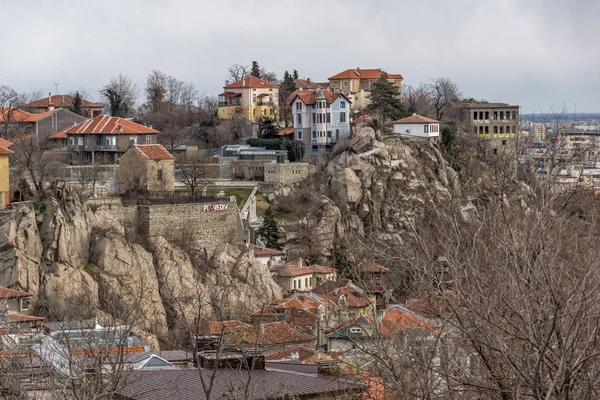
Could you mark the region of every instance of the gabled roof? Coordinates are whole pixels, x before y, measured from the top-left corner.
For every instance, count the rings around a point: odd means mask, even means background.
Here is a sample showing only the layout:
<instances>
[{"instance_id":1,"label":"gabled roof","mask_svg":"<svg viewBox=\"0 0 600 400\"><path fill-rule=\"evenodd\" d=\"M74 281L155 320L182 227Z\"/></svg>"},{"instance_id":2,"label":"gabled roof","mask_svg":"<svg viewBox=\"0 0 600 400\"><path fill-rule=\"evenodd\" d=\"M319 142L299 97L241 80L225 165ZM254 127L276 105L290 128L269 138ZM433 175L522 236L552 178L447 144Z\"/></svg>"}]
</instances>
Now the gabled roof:
<instances>
[{"instance_id":1,"label":"gabled roof","mask_svg":"<svg viewBox=\"0 0 600 400\"><path fill-rule=\"evenodd\" d=\"M329 84L327 83L311 82L313 81L302 79L295 79L294 82L295 87L299 89L316 89L320 88L325 89L327 88Z\"/></svg>"},{"instance_id":2,"label":"gabled roof","mask_svg":"<svg viewBox=\"0 0 600 400\"><path fill-rule=\"evenodd\" d=\"M2 107L0 110L0 122L4 122L8 120L10 122L31 122L30 120L34 114L32 114L17 108Z\"/></svg>"},{"instance_id":3,"label":"gabled roof","mask_svg":"<svg viewBox=\"0 0 600 400\"><path fill-rule=\"evenodd\" d=\"M415 114L413 114L413 115L393 122L393 124L422 124L435 123L439 123L440 121L419 115Z\"/></svg>"},{"instance_id":4,"label":"gabled roof","mask_svg":"<svg viewBox=\"0 0 600 400\"><path fill-rule=\"evenodd\" d=\"M49 139L67 139L67 135L66 132L72 127L67 127L49 136Z\"/></svg>"},{"instance_id":5,"label":"gabled roof","mask_svg":"<svg viewBox=\"0 0 600 400\"><path fill-rule=\"evenodd\" d=\"M29 293L24 291L16 290L0 286L0 298L5 298L3 299L12 298L28 297L33 296Z\"/></svg>"},{"instance_id":6,"label":"gabled roof","mask_svg":"<svg viewBox=\"0 0 600 400\"><path fill-rule=\"evenodd\" d=\"M151 160L157 161L164 160L173 160L175 157L161 144L136 145L132 146L142 154L142 155Z\"/></svg>"},{"instance_id":7,"label":"gabled roof","mask_svg":"<svg viewBox=\"0 0 600 400\"><path fill-rule=\"evenodd\" d=\"M0 138L0 155L9 155L14 153L13 151L9 150L9 147L13 144L7 140Z\"/></svg>"},{"instance_id":8,"label":"gabled roof","mask_svg":"<svg viewBox=\"0 0 600 400\"><path fill-rule=\"evenodd\" d=\"M223 87L226 89L231 89L252 88L269 88L278 89L279 86L270 82L264 80L253 76L249 76L241 80L228 85Z\"/></svg>"},{"instance_id":9,"label":"gabled roof","mask_svg":"<svg viewBox=\"0 0 600 400\"><path fill-rule=\"evenodd\" d=\"M285 136L290 135L294 133L294 128L292 127L288 127L280 130L276 135L279 136Z\"/></svg>"},{"instance_id":10,"label":"gabled roof","mask_svg":"<svg viewBox=\"0 0 600 400\"><path fill-rule=\"evenodd\" d=\"M415 313L403 307L395 305L385 311L380 328L381 333L388 335L395 333L403 333L418 328L427 330L431 330L433 327L430 321Z\"/></svg>"},{"instance_id":11,"label":"gabled roof","mask_svg":"<svg viewBox=\"0 0 600 400\"><path fill-rule=\"evenodd\" d=\"M296 90L290 97L290 105L298 97L305 104L310 105L315 104L318 96L317 90ZM322 90L323 95L327 103L331 104L340 96L344 97L350 104L351 102L343 93L337 92L331 92L327 90Z\"/></svg>"},{"instance_id":12,"label":"gabled roof","mask_svg":"<svg viewBox=\"0 0 600 400\"><path fill-rule=\"evenodd\" d=\"M60 107L64 108L73 106L73 96L67 95L61 94L63 95L53 95L30 103L21 107L26 108L47 108L51 104L56 107ZM82 106L85 108L101 108L103 104L96 103L82 99Z\"/></svg>"},{"instance_id":13,"label":"gabled roof","mask_svg":"<svg viewBox=\"0 0 600 400\"><path fill-rule=\"evenodd\" d=\"M232 333L231 341L239 344L254 345L260 345L264 346L303 342L315 340L316 338L312 333L304 332L298 327L285 321L260 324L258 327L254 326Z\"/></svg>"},{"instance_id":14,"label":"gabled roof","mask_svg":"<svg viewBox=\"0 0 600 400\"><path fill-rule=\"evenodd\" d=\"M328 78L329 80L336 79L376 79L380 78L382 73L386 72L381 69L349 69ZM389 79L403 79L402 74L395 74L387 73Z\"/></svg>"},{"instance_id":15,"label":"gabled roof","mask_svg":"<svg viewBox=\"0 0 600 400\"><path fill-rule=\"evenodd\" d=\"M86 120L72 127L65 131L66 135L73 134L155 134L159 132L148 127L120 117L113 117L106 115L100 115L94 118Z\"/></svg>"},{"instance_id":16,"label":"gabled roof","mask_svg":"<svg viewBox=\"0 0 600 400\"><path fill-rule=\"evenodd\" d=\"M285 255L285 251L263 247L258 246L254 246L254 253L255 257L266 256L270 256Z\"/></svg>"}]
</instances>

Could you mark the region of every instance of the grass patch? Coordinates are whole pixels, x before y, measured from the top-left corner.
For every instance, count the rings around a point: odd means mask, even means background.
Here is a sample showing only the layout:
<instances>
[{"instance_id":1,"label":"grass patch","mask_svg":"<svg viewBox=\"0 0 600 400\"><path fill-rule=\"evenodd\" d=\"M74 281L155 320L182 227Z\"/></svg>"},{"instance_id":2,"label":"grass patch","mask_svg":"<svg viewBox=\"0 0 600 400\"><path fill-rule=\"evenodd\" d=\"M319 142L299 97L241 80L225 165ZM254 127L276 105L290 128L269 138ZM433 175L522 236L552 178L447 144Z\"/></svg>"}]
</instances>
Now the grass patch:
<instances>
[{"instance_id":1,"label":"grass patch","mask_svg":"<svg viewBox=\"0 0 600 400\"><path fill-rule=\"evenodd\" d=\"M97 266L92 264L88 264L85 268L84 266L84 270L92 275L99 275L103 273L102 269Z\"/></svg>"},{"instance_id":2,"label":"grass patch","mask_svg":"<svg viewBox=\"0 0 600 400\"><path fill-rule=\"evenodd\" d=\"M210 187L207 192L207 196L216 196L219 192L223 191L225 194L225 196L235 196L238 208L242 208L250 195L253 189L237 188L230 188Z\"/></svg>"}]
</instances>

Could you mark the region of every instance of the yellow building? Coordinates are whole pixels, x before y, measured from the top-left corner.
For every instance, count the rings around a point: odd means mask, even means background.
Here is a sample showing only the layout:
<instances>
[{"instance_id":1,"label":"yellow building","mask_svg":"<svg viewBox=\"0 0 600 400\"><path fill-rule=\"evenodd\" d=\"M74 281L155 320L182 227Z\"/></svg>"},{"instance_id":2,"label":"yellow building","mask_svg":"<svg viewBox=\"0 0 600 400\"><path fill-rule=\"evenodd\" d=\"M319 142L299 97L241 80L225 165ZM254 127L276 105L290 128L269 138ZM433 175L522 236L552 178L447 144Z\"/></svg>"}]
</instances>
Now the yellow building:
<instances>
[{"instance_id":1,"label":"yellow building","mask_svg":"<svg viewBox=\"0 0 600 400\"><path fill-rule=\"evenodd\" d=\"M9 156L14 153L7 148L13 144L4 139L0 139L0 208L5 208L10 202L10 190L9 167Z\"/></svg>"},{"instance_id":2,"label":"yellow building","mask_svg":"<svg viewBox=\"0 0 600 400\"><path fill-rule=\"evenodd\" d=\"M370 93L372 85L376 80L380 78L384 70L380 69L363 69L358 68L354 69L348 69L329 78L329 90L333 92L343 92L351 101L351 108L354 110L363 110L370 102ZM393 85L398 87L399 94L401 92L401 85L403 78L400 74L395 74L387 73L388 79Z\"/></svg>"},{"instance_id":3,"label":"yellow building","mask_svg":"<svg viewBox=\"0 0 600 400\"><path fill-rule=\"evenodd\" d=\"M218 116L221 119L231 119L234 114L239 114L253 123L256 123L260 117L269 117L278 120L277 110L279 91L279 86L270 82L251 76L224 86L224 92L219 95Z\"/></svg>"}]
</instances>

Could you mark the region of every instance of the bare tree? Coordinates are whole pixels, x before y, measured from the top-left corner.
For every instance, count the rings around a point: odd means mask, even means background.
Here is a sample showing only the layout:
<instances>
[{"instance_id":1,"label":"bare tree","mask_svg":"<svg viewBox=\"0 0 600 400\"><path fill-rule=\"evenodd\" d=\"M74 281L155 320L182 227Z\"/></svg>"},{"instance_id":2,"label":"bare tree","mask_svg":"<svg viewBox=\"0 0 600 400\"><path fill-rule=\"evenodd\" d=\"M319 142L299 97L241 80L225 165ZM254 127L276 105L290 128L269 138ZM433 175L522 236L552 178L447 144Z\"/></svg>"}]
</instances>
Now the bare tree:
<instances>
[{"instance_id":1,"label":"bare tree","mask_svg":"<svg viewBox=\"0 0 600 400\"><path fill-rule=\"evenodd\" d=\"M129 77L123 74L119 74L118 76L111 78L108 84L104 86L100 93L104 101L109 104L112 115L126 117L131 116L135 109L135 105L139 95L139 89L136 83Z\"/></svg>"},{"instance_id":2,"label":"bare tree","mask_svg":"<svg viewBox=\"0 0 600 400\"><path fill-rule=\"evenodd\" d=\"M449 109L453 106L454 102L458 101L462 95L457 85L448 78L437 78L432 80L426 87L429 100L435 112L435 119L443 121L444 115L448 113Z\"/></svg>"},{"instance_id":3,"label":"bare tree","mask_svg":"<svg viewBox=\"0 0 600 400\"><path fill-rule=\"evenodd\" d=\"M205 186L208 184L208 180L209 174L207 170L208 166L202 159L195 157L192 159L186 161L178 166L181 173L182 181L186 187L190 190L192 196L196 195L196 190Z\"/></svg>"},{"instance_id":4,"label":"bare tree","mask_svg":"<svg viewBox=\"0 0 600 400\"><path fill-rule=\"evenodd\" d=\"M0 121L2 124L1 136L5 139L9 138L10 134L10 130L12 126L16 121L15 120L17 112L15 108L19 97L16 91L9 87L4 85L0 85Z\"/></svg>"},{"instance_id":5,"label":"bare tree","mask_svg":"<svg viewBox=\"0 0 600 400\"><path fill-rule=\"evenodd\" d=\"M250 74L250 67L246 65L247 66L245 66L238 64L232 64L228 69L228 79L232 82L236 82L245 78L249 76Z\"/></svg>"},{"instance_id":6,"label":"bare tree","mask_svg":"<svg viewBox=\"0 0 600 400\"><path fill-rule=\"evenodd\" d=\"M164 102L167 97L167 88L169 77L161 71L156 70L152 70L148 76L145 91L146 93L147 105L151 111L156 113L161 110L162 103Z\"/></svg>"}]
</instances>

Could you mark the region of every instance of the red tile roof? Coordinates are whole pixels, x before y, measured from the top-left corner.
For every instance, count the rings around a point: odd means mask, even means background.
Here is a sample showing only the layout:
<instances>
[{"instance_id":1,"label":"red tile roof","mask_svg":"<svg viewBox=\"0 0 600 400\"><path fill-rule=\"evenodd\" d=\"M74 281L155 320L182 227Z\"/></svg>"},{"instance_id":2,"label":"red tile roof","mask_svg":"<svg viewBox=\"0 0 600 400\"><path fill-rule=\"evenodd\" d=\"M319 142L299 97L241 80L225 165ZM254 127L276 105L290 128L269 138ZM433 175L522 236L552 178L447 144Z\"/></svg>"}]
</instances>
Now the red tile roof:
<instances>
[{"instance_id":1,"label":"red tile roof","mask_svg":"<svg viewBox=\"0 0 600 400\"><path fill-rule=\"evenodd\" d=\"M325 89L330 85L326 83L313 82L309 80L301 79L297 79L295 80L294 81L295 87L299 89L316 89L320 88Z\"/></svg>"},{"instance_id":2,"label":"red tile roof","mask_svg":"<svg viewBox=\"0 0 600 400\"><path fill-rule=\"evenodd\" d=\"M228 92L225 92L220 94L218 95L221 96L228 98L241 97L241 93Z\"/></svg>"},{"instance_id":3,"label":"red tile roof","mask_svg":"<svg viewBox=\"0 0 600 400\"><path fill-rule=\"evenodd\" d=\"M0 155L8 155L13 154L13 151L7 149L13 144L7 140L0 138Z\"/></svg>"},{"instance_id":4,"label":"red tile roof","mask_svg":"<svg viewBox=\"0 0 600 400\"><path fill-rule=\"evenodd\" d=\"M296 90L290 97L290 105L298 96L304 104L311 105L316 103L317 97L317 92L314 90ZM352 102L343 94L338 92L331 92L327 90L323 90L323 95L326 101L330 104L334 102L338 97L343 96L348 102Z\"/></svg>"},{"instance_id":5,"label":"red tile roof","mask_svg":"<svg viewBox=\"0 0 600 400\"><path fill-rule=\"evenodd\" d=\"M21 322L42 321L46 318L42 317L32 316L20 314L15 312L10 312L6 314L12 319Z\"/></svg>"},{"instance_id":6,"label":"red tile roof","mask_svg":"<svg viewBox=\"0 0 600 400\"><path fill-rule=\"evenodd\" d=\"M388 335L396 333L403 333L418 328L429 330L432 330L432 324L428 321L407 309L395 308L385 313L381 323L380 330L383 334Z\"/></svg>"},{"instance_id":7,"label":"red tile roof","mask_svg":"<svg viewBox=\"0 0 600 400\"><path fill-rule=\"evenodd\" d=\"M93 119L89 119L69 128L65 133L68 135L71 134L156 134L158 131L140 124L138 124L129 120L117 117L113 117L106 115L99 115Z\"/></svg>"},{"instance_id":8,"label":"red tile roof","mask_svg":"<svg viewBox=\"0 0 600 400\"><path fill-rule=\"evenodd\" d=\"M285 255L285 251L281 250L273 249L264 247L260 247L256 246L255 248L254 246L254 255L257 256L268 256Z\"/></svg>"},{"instance_id":9,"label":"red tile roof","mask_svg":"<svg viewBox=\"0 0 600 400\"><path fill-rule=\"evenodd\" d=\"M67 127L63 129L53 134L54 135L49 136L49 139L67 139L67 135L66 132L72 127Z\"/></svg>"},{"instance_id":10,"label":"red tile roof","mask_svg":"<svg viewBox=\"0 0 600 400\"><path fill-rule=\"evenodd\" d=\"M291 359L291 354L298 354L300 363L308 358L313 356L317 353L316 350L312 349L302 346L295 346L285 350L275 353L269 355L265 357L267 361L280 360L287 360Z\"/></svg>"},{"instance_id":11,"label":"red tile roof","mask_svg":"<svg viewBox=\"0 0 600 400\"><path fill-rule=\"evenodd\" d=\"M52 95L52 96L41 99L25 105L24 104L23 108L47 108L51 104L56 107L63 108L72 107L73 103L73 96L69 95ZM102 104L92 102L86 100L82 100L82 104L83 108L101 108Z\"/></svg>"},{"instance_id":12,"label":"red tile roof","mask_svg":"<svg viewBox=\"0 0 600 400\"><path fill-rule=\"evenodd\" d=\"M0 109L0 122L4 122L7 120L10 122L29 122L33 115L25 111L15 108L9 108L5 107Z\"/></svg>"},{"instance_id":13,"label":"red tile roof","mask_svg":"<svg viewBox=\"0 0 600 400\"><path fill-rule=\"evenodd\" d=\"M28 297L32 296L30 293L23 291L16 290L0 286L0 298L11 298Z\"/></svg>"},{"instance_id":14,"label":"red tile roof","mask_svg":"<svg viewBox=\"0 0 600 400\"><path fill-rule=\"evenodd\" d=\"M378 79L384 71L380 69L348 69L333 76L328 78L329 80L336 79ZM388 78L393 79L403 79L402 74L394 74L388 73Z\"/></svg>"},{"instance_id":15,"label":"red tile roof","mask_svg":"<svg viewBox=\"0 0 600 400\"><path fill-rule=\"evenodd\" d=\"M361 267L361 271L364 272L373 272L386 273L390 271L391 270L387 267L377 264L368 264L370 265L365 265Z\"/></svg>"},{"instance_id":16,"label":"red tile roof","mask_svg":"<svg viewBox=\"0 0 600 400\"><path fill-rule=\"evenodd\" d=\"M147 158L153 160L157 161L164 160L174 160L175 157L161 144L151 144L147 145L134 145L134 148Z\"/></svg>"},{"instance_id":17,"label":"red tile roof","mask_svg":"<svg viewBox=\"0 0 600 400\"><path fill-rule=\"evenodd\" d=\"M317 339L312 333L305 332L296 326L284 321L279 322L272 322L261 324L258 327L252 326L244 330L232 333L231 341L239 344L254 345L276 345L301 342L305 342Z\"/></svg>"},{"instance_id":18,"label":"red tile roof","mask_svg":"<svg viewBox=\"0 0 600 400\"><path fill-rule=\"evenodd\" d=\"M294 133L294 128L290 127L282 129L277 133L277 136L285 136L290 135Z\"/></svg>"},{"instance_id":19,"label":"red tile roof","mask_svg":"<svg viewBox=\"0 0 600 400\"><path fill-rule=\"evenodd\" d=\"M334 273L335 271L333 268L316 265L311 266L307 266L301 267L296 266L284 267L277 270L278 275L283 277L287 277L298 276L317 273Z\"/></svg>"},{"instance_id":20,"label":"red tile roof","mask_svg":"<svg viewBox=\"0 0 600 400\"><path fill-rule=\"evenodd\" d=\"M258 78L253 76L251 76L241 80L228 85L223 87L226 89L231 89L252 88L271 88L278 89L279 86L270 82Z\"/></svg>"},{"instance_id":21,"label":"red tile roof","mask_svg":"<svg viewBox=\"0 0 600 400\"><path fill-rule=\"evenodd\" d=\"M422 116L414 114L414 115L398 120L393 122L393 124L412 124L431 123L439 123L440 121Z\"/></svg>"},{"instance_id":22,"label":"red tile roof","mask_svg":"<svg viewBox=\"0 0 600 400\"><path fill-rule=\"evenodd\" d=\"M201 323L199 329L199 334L210 335L230 334L231 333L239 330L243 330L251 327L251 325L242 322L238 320L228 320L224 321L212 321Z\"/></svg>"}]
</instances>

